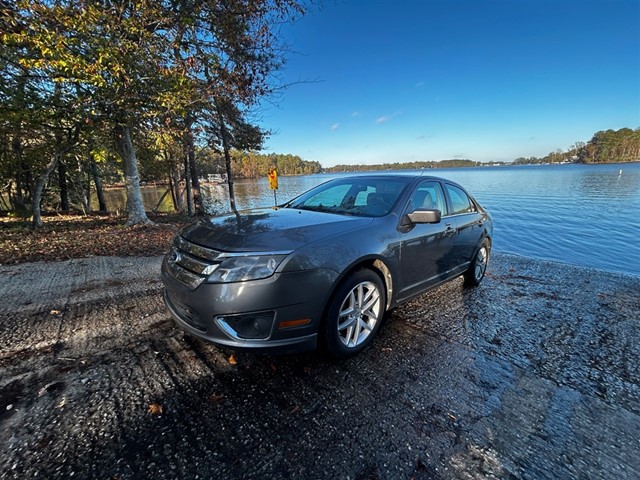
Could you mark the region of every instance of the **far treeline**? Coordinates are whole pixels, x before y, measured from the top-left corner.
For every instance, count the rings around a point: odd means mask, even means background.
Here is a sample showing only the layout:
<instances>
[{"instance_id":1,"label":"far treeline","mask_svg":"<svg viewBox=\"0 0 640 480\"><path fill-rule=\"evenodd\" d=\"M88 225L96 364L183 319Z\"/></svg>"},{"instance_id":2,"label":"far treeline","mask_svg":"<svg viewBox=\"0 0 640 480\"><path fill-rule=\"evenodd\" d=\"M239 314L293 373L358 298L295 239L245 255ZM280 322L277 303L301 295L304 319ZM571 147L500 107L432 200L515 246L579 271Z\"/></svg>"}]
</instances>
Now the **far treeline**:
<instances>
[{"instance_id":1,"label":"far treeline","mask_svg":"<svg viewBox=\"0 0 640 480\"><path fill-rule=\"evenodd\" d=\"M236 178L254 178L265 177L271 168L276 168L279 175L307 175L322 172L322 165L316 161L306 161L297 155L272 153L264 154L251 151L230 150L232 176ZM207 148L202 148L195 154L199 172L204 176L211 174L226 174L224 155Z\"/></svg>"},{"instance_id":2,"label":"far treeline","mask_svg":"<svg viewBox=\"0 0 640 480\"><path fill-rule=\"evenodd\" d=\"M581 163L585 164L600 163L615 163L636 162L640 161L640 128L633 129L627 128L616 130L599 131L593 135L592 139L587 142L577 142L566 151L559 150L550 153L543 158L531 157L526 158L521 157L513 161L514 165L525 164L570 163Z\"/></svg>"},{"instance_id":3,"label":"far treeline","mask_svg":"<svg viewBox=\"0 0 640 480\"><path fill-rule=\"evenodd\" d=\"M581 163L585 164L635 162L640 161L640 129L623 128L617 131L611 130L596 132L589 142L577 142L565 151L559 149L543 157L520 157L511 162L492 162L491 165L515 165L538 164L567 163ZM454 159L450 160L389 163L370 165L338 165L324 170L330 172L344 172L436 168L452 168L484 166L488 164L465 159Z\"/></svg>"},{"instance_id":4,"label":"far treeline","mask_svg":"<svg viewBox=\"0 0 640 480\"><path fill-rule=\"evenodd\" d=\"M127 0L80 2L73 0L0 1L0 209L32 214L34 227L42 226L41 207L65 211L80 205L85 212L91 208L91 195L97 196L100 210L105 211L103 185L122 181L126 187L128 225L149 223L142 199L140 180L160 180L168 183L176 209L194 213L203 209L199 183L201 178L196 157L207 151L216 153L223 161L228 180L232 210L234 206L232 163L240 175L254 176L265 162L275 160L286 173L309 173L317 167L287 156L268 159L260 156L238 157L233 151L259 151L268 135L252 118L252 112L265 97L281 92L284 87L278 73L284 65L288 49L279 36L282 25L304 16L306 0L161 0L134 2Z\"/></svg>"},{"instance_id":5,"label":"far treeline","mask_svg":"<svg viewBox=\"0 0 640 480\"><path fill-rule=\"evenodd\" d=\"M482 163L466 159L450 159L452 160L430 161L402 162L389 163L369 165L338 165L324 169L328 172L346 172L369 171L394 170L407 169L438 168L450 168L473 167L482 165Z\"/></svg>"}]
</instances>

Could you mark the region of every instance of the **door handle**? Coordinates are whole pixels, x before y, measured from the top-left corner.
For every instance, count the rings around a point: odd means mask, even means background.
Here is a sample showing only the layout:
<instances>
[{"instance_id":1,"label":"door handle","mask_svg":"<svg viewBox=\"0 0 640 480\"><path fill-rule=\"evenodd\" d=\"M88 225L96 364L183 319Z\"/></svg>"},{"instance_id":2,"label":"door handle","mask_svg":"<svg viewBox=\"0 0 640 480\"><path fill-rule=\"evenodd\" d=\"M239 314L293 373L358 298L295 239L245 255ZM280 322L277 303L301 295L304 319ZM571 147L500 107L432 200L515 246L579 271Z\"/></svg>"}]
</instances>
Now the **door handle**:
<instances>
[{"instance_id":1,"label":"door handle","mask_svg":"<svg viewBox=\"0 0 640 480\"><path fill-rule=\"evenodd\" d=\"M446 224L446 226L445 235L450 236L454 235L457 231L456 229L451 226L451 224Z\"/></svg>"}]
</instances>

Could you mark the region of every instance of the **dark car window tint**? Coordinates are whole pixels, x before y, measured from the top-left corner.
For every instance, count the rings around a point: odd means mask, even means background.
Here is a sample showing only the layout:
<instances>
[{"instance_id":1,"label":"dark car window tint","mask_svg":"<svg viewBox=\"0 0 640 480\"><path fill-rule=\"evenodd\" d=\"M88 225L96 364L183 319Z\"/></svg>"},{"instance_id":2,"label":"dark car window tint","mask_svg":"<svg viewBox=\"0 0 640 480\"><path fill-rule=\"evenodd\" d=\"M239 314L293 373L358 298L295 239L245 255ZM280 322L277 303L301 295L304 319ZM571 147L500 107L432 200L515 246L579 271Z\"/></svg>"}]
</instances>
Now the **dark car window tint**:
<instances>
[{"instance_id":1,"label":"dark car window tint","mask_svg":"<svg viewBox=\"0 0 640 480\"><path fill-rule=\"evenodd\" d=\"M429 181L429 182L420 183L410 198L410 200L406 210L408 214L419 208L426 209L438 209L444 216L446 213L446 205L442 189L438 182Z\"/></svg>"},{"instance_id":2,"label":"dark car window tint","mask_svg":"<svg viewBox=\"0 0 640 480\"><path fill-rule=\"evenodd\" d=\"M461 189L452 185L447 184L446 188L450 197L452 204L453 211L451 212L453 215L466 213L473 212L476 210L473 203L465 192Z\"/></svg>"}]
</instances>

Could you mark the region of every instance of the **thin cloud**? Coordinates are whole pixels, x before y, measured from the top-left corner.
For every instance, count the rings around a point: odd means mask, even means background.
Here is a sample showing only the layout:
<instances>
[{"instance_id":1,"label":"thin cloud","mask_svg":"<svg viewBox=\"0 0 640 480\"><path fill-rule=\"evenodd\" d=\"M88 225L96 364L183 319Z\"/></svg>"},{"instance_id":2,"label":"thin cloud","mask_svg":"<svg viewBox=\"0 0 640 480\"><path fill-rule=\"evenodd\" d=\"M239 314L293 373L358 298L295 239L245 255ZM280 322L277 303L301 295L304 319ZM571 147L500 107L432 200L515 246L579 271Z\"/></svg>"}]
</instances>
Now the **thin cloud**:
<instances>
[{"instance_id":1,"label":"thin cloud","mask_svg":"<svg viewBox=\"0 0 640 480\"><path fill-rule=\"evenodd\" d=\"M424 86L425 84L426 83L422 81L417 83L416 84L415 86L419 88Z\"/></svg>"},{"instance_id":2,"label":"thin cloud","mask_svg":"<svg viewBox=\"0 0 640 480\"><path fill-rule=\"evenodd\" d=\"M352 112L351 116L354 118L358 118L362 116L362 115L359 111L356 111Z\"/></svg>"},{"instance_id":3,"label":"thin cloud","mask_svg":"<svg viewBox=\"0 0 640 480\"><path fill-rule=\"evenodd\" d=\"M334 123L336 124L331 125L330 129L333 131L335 131L339 128L340 124L338 123Z\"/></svg>"},{"instance_id":4,"label":"thin cloud","mask_svg":"<svg viewBox=\"0 0 640 480\"><path fill-rule=\"evenodd\" d=\"M385 115L378 117L375 121L376 124L381 124L385 123L389 121L393 118L398 116L402 114L402 112L401 111L397 111L390 115Z\"/></svg>"}]
</instances>

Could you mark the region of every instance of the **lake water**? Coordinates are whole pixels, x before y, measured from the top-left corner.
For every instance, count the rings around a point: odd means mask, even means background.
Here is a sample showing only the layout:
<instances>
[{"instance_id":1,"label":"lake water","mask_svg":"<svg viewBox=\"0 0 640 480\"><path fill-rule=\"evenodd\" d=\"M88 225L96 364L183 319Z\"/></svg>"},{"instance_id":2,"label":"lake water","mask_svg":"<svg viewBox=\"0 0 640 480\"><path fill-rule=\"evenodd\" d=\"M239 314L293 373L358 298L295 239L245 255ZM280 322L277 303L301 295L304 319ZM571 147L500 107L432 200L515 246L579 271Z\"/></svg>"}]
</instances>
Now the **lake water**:
<instances>
[{"instance_id":1,"label":"lake water","mask_svg":"<svg viewBox=\"0 0 640 480\"><path fill-rule=\"evenodd\" d=\"M513 253L536 258L548 259L607 270L640 275L640 163L633 164L517 166L449 169L436 169L426 172L458 182L467 188L483 206L489 210L494 220L494 251ZM237 202L239 208L273 205L273 195L266 178L257 180L240 180L235 182ZM343 174L320 174L312 176L279 177L278 202L281 203L320 183ZM209 205L212 211L227 210L228 200L225 187L208 188L209 198L217 198Z\"/></svg>"},{"instance_id":2,"label":"lake water","mask_svg":"<svg viewBox=\"0 0 640 480\"><path fill-rule=\"evenodd\" d=\"M633 164L520 166L447 169L436 169L425 172L453 180L465 186L492 215L494 220L494 251L504 252L627 273L640 276L640 163ZM237 205L241 208L274 205L273 194L265 178L257 180L239 180L235 182ZM278 204L283 202L320 183L343 174L320 174L308 176L279 177ZM208 199L208 209L212 214L228 210L228 195L224 186L206 186L204 191Z\"/></svg>"}]
</instances>

